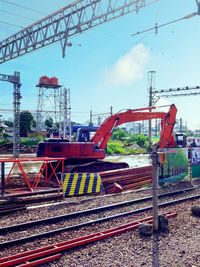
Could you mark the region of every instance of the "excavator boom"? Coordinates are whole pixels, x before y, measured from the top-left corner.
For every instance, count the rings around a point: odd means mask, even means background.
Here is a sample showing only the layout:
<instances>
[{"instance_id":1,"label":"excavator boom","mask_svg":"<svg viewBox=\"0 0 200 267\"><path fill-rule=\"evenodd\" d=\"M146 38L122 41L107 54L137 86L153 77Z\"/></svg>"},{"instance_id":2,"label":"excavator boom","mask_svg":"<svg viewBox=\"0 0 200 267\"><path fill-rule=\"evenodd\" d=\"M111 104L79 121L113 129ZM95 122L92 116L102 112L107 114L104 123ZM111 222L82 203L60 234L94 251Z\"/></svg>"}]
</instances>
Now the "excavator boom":
<instances>
[{"instance_id":1,"label":"excavator boom","mask_svg":"<svg viewBox=\"0 0 200 267\"><path fill-rule=\"evenodd\" d=\"M123 112L117 113L113 115L106 119L97 131L91 140L95 145L97 147L100 149L105 149L108 141L110 138L112 134L114 128L120 125L128 122L141 121L153 119L157 119L157 118L161 119L161 135L159 145L161 147L167 147L173 144L172 139L173 139L172 135L173 129L175 123L177 110L174 104L172 104L168 112L143 112L136 110L127 110Z\"/></svg>"}]
</instances>

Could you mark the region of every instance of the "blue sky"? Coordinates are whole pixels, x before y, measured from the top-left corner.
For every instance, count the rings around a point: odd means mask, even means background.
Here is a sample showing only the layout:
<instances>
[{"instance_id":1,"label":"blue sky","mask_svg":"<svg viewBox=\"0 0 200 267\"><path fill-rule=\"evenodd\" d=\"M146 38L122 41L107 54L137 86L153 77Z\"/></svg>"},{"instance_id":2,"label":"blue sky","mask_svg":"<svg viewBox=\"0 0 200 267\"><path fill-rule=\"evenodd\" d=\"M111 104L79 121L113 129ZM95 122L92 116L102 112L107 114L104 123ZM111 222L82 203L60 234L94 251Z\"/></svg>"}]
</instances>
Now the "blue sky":
<instances>
[{"instance_id":1,"label":"blue sky","mask_svg":"<svg viewBox=\"0 0 200 267\"><path fill-rule=\"evenodd\" d=\"M157 90L180 87L199 85L200 70L199 66L200 58L200 17L196 16L159 29L158 34L151 32L132 37L131 34L152 27L156 24L166 23L197 11L195 0L161 0L140 10L138 14L132 13L92 29L69 40L73 45L67 49L66 57L62 59L60 44L52 45L7 62L0 65L0 73L11 74L15 71L20 71L22 84L21 91L22 96L21 109L37 110L37 96L38 90L35 86L38 82L40 76L45 75L50 77L55 76L59 78L61 84L71 89L72 120L83 123L89 119L89 113L91 109L96 113L108 112L112 105L114 113L123 109L144 107L148 105L147 80L147 72L152 70L156 71L155 86ZM196 128L200 129L199 108L200 95L198 96L178 97L161 99L159 105L175 103L178 109L178 118L182 117L187 123L190 128ZM27 26L45 15L9 4L4 1L0 1L0 20L17 25ZM39 11L47 15L72 2L61 0L10 0L10 1ZM0 101L0 109L7 108L12 108L12 85L1 82L0 87L2 94ZM0 22L0 41L20 30L20 28L8 25ZM4 12L7 11L27 18L18 17ZM9 114L1 113L5 118Z\"/></svg>"}]
</instances>

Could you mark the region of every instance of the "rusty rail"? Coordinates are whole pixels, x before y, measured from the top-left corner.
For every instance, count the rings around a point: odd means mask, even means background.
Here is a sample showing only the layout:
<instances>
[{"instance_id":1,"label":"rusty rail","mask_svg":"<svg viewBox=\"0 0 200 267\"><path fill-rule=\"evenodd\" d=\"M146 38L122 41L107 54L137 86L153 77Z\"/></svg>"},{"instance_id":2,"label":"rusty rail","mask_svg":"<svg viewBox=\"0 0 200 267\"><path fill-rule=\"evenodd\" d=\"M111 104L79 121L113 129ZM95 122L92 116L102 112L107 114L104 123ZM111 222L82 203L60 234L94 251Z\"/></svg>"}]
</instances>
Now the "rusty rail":
<instances>
[{"instance_id":1,"label":"rusty rail","mask_svg":"<svg viewBox=\"0 0 200 267\"><path fill-rule=\"evenodd\" d=\"M99 173L102 179L102 180L104 187L106 193L113 193L114 187L113 188L114 183L116 183L121 186L122 190L138 189L144 185L151 184L152 180L152 166L146 166L144 167L132 168L128 168L117 170L113 170L101 172Z\"/></svg>"},{"instance_id":2,"label":"rusty rail","mask_svg":"<svg viewBox=\"0 0 200 267\"><path fill-rule=\"evenodd\" d=\"M37 249L21 253L3 258L0 258L0 267L24 266L23 267L37 266L40 264L54 260L60 257L61 255L60 253L69 249L75 248L84 245L104 239L110 237L129 231L136 229L144 222L147 223L153 223L152 215L143 219L138 220L124 225L100 232L80 237L51 245ZM176 212L167 212L162 214L169 218L176 216Z\"/></svg>"}]
</instances>

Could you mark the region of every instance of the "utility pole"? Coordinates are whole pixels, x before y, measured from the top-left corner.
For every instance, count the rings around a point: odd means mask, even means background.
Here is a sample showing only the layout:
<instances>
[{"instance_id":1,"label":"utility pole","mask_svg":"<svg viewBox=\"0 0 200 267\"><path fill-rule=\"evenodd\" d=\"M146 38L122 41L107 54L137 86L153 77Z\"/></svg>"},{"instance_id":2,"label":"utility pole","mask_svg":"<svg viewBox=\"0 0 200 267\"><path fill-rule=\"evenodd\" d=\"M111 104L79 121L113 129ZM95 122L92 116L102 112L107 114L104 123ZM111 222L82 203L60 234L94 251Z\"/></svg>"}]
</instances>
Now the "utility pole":
<instances>
[{"instance_id":1,"label":"utility pole","mask_svg":"<svg viewBox=\"0 0 200 267\"><path fill-rule=\"evenodd\" d=\"M197 12L199 16L200 14L200 1L198 0L196 0L197 8Z\"/></svg>"},{"instance_id":2,"label":"utility pole","mask_svg":"<svg viewBox=\"0 0 200 267\"><path fill-rule=\"evenodd\" d=\"M15 70L14 75L12 75L0 74L0 81L2 81L9 82L13 84L13 115L14 119L13 126L13 157L17 158L18 156L19 158L20 146L20 101L21 97L20 90L21 85L20 80L20 72L16 72Z\"/></svg>"},{"instance_id":3,"label":"utility pole","mask_svg":"<svg viewBox=\"0 0 200 267\"><path fill-rule=\"evenodd\" d=\"M113 107L111 105L110 110L110 115L113 115Z\"/></svg>"},{"instance_id":4,"label":"utility pole","mask_svg":"<svg viewBox=\"0 0 200 267\"><path fill-rule=\"evenodd\" d=\"M158 132L158 120L156 118L155 123L155 135L157 138Z\"/></svg>"},{"instance_id":5,"label":"utility pole","mask_svg":"<svg viewBox=\"0 0 200 267\"><path fill-rule=\"evenodd\" d=\"M180 133L184 132L183 131L183 122L181 117L180 119Z\"/></svg>"},{"instance_id":6,"label":"utility pole","mask_svg":"<svg viewBox=\"0 0 200 267\"><path fill-rule=\"evenodd\" d=\"M149 100L149 107L152 107L154 103L153 102L153 90L155 87L155 78L156 72L154 71L149 71L148 74L148 84ZM152 122L153 121L149 120L149 147L153 146L152 145ZM151 109L149 109L149 112L151 112Z\"/></svg>"},{"instance_id":7,"label":"utility pole","mask_svg":"<svg viewBox=\"0 0 200 267\"><path fill-rule=\"evenodd\" d=\"M138 123L138 133L140 136L141 132L141 123Z\"/></svg>"},{"instance_id":8,"label":"utility pole","mask_svg":"<svg viewBox=\"0 0 200 267\"><path fill-rule=\"evenodd\" d=\"M89 125L92 126L93 126L92 114L92 110L90 110L90 120Z\"/></svg>"},{"instance_id":9,"label":"utility pole","mask_svg":"<svg viewBox=\"0 0 200 267\"><path fill-rule=\"evenodd\" d=\"M21 97L20 90L21 85L20 82L20 73L15 71L14 74L15 78L16 76L18 80L18 82L13 83L14 88L13 91L13 111L14 121L13 130L14 128L13 135L14 133L13 140L13 156L15 157L19 157L20 149L20 101Z\"/></svg>"}]
</instances>

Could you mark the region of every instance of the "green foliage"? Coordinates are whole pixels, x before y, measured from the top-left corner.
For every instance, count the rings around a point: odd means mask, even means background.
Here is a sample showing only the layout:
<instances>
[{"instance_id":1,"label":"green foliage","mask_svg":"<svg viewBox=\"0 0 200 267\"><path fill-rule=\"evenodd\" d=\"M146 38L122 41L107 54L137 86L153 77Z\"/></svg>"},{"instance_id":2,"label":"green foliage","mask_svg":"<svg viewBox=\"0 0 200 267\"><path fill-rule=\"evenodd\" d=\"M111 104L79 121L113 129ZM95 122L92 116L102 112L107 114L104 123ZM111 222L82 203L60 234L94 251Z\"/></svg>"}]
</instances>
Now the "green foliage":
<instances>
[{"instance_id":1,"label":"green foliage","mask_svg":"<svg viewBox=\"0 0 200 267\"><path fill-rule=\"evenodd\" d=\"M122 148L123 144L121 142L117 141L109 141L107 145L107 149L106 150L107 154L124 154L124 150L125 151L123 147Z\"/></svg>"},{"instance_id":2,"label":"green foliage","mask_svg":"<svg viewBox=\"0 0 200 267\"><path fill-rule=\"evenodd\" d=\"M48 128L52 128L53 126L53 120L50 116L49 118L45 120L45 126Z\"/></svg>"},{"instance_id":3,"label":"green foliage","mask_svg":"<svg viewBox=\"0 0 200 267\"><path fill-rule=\"evenodd\" d=\"M2 145L8 143L9 141L5 139L1 140L0 141L0 145Z\"/></svg>"},{"instance_id":4,"label":"green foliage","mask_svg":"<svg viewBox=\"0 0 200 267\"><path fill-rule=\"evenodd\" d=\"M6 125L9 127L13 127L13 122L8 120L5 120L4 123Z\"/></svg>"},{"instance_id":5,"label":"green foliage","mask_svg":"<svg viewBox=\"0 0 200 267\"><path fill-rule=\"evenodd\" d=\"M20 139L20 144L26 146L36 146L39 142L44 140L43 136L40 136L36 137L32 138L34 137L29 138L31 137L24 137Z\"/></svg>"},{"instance_id":6,"label":"green foliage","mask_svg":"<svg viewBox=\"0 0 200 267\"><path fill-rule=\"evenodd\" d=\"M9 134L5 133L4 132L3 137L6 142L9 137L10 137Z\"/></svg>"},{"instance_id":7,"label":"green foliage","mask_svg":"<svg viewBox=\"0 0 200 267\"><path fill-rule=\"evenodd\" d=\"M138 154L146 153L147 152L145 148L141 148L139 147L137 148L129 147L125 145L124 146L124 142L113 140L112 140L108 142L107 146L106 153L110 155L115 154L121 154L125 155Z\"/></svg>"},{"instance_id":8,"label":"green foliage","mask_svg":"<svg viewBox=\"0 0 200 267\"><path fill-rule=\"evenodd\" d=\"M134 144L136 144L141 148L143 148L146 152L146 150L148 147L148 136L144 136L143 134L132 134L127 132L123 129L121 128L116 128L112 134L111 140L116 140L120 141L124 143L124 146L130 146ZM135 152L135 149L134 150Z\"/></svg>"},{"instance_id":9,"label":"green foliage","mask_svg":"<svg viewBox=\"0 0 200 267\"><path fill-rule=\"evenodd\" d=\"M35 128L36 128L36 120L33 119L32 123L32 127Z\"/></svg>"},{"instance_id":10,"label":"green foliage","mask_svg":"<svg viewBox=\"0 0 200 267\"><path fill-rule=\"evenodd\" d=\"M31 131L32 125L33 119L34 121L32 114L28 111L22 111L20 114L20 136L25 137L27 136L27 133Z\"/></svg>"},{"instance_id":11,"label":"green foliage","mask_svg":"<svg viewBox=\"0 0 200 267\"><path fill-rule=\"evenodd\" d=\"M121 140L127 137L127 134L125 130L120 128L118 128L114 130L112 134L112 138L110 139L115 140Z\"/></svg>"}]
</instances>

